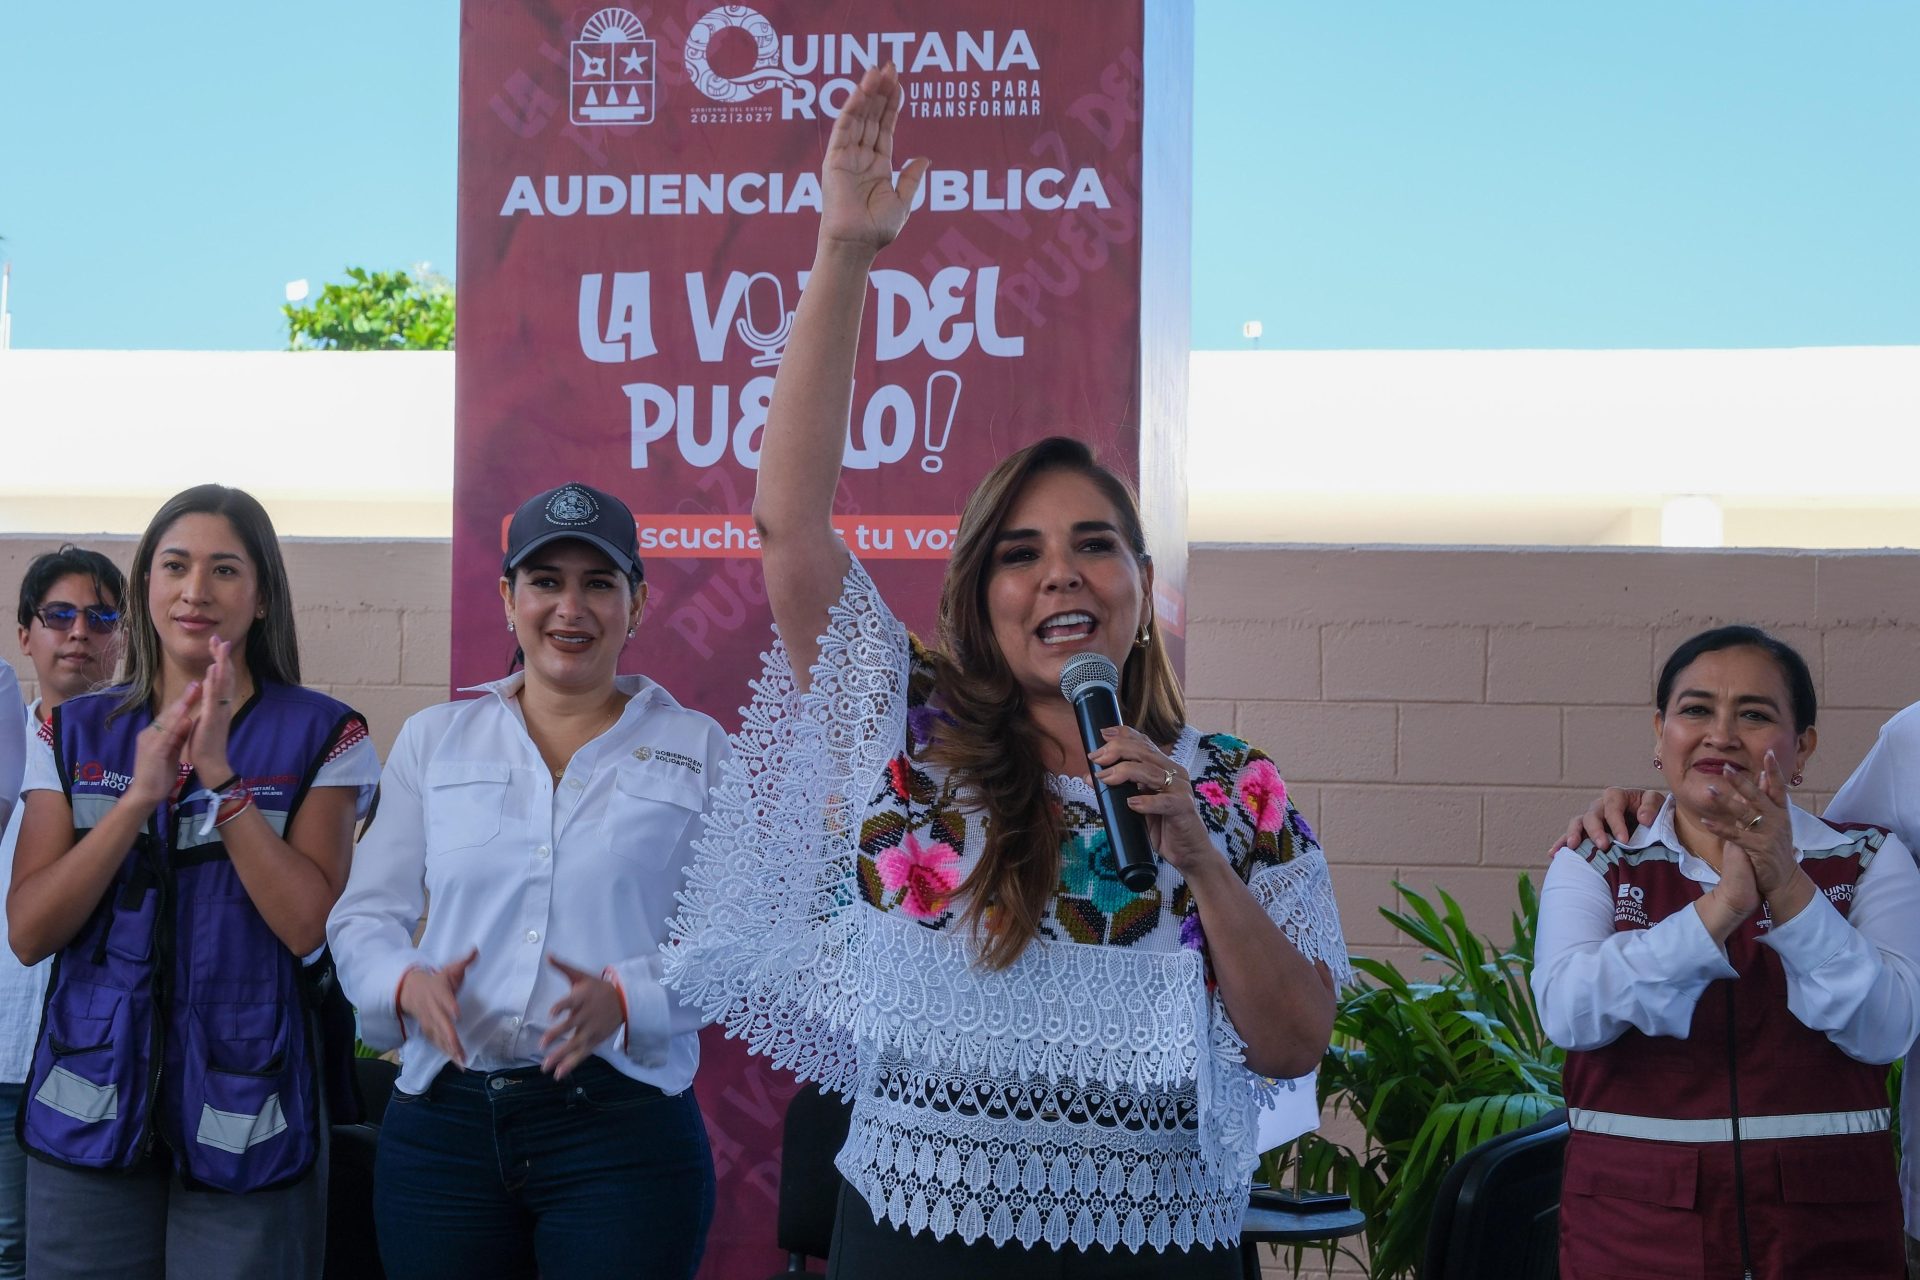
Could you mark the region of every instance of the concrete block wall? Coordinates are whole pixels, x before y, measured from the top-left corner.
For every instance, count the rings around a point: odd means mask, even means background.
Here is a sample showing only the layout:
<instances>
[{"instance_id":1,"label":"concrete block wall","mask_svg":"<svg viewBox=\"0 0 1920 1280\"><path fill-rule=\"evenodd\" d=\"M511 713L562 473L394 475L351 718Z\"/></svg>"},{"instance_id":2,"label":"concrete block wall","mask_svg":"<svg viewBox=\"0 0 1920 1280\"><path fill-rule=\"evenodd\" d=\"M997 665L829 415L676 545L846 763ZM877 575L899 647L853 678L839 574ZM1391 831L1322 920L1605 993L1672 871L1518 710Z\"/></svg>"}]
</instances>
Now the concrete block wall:
<instances>
[{"instance_id":1,"label":"concrete block wall","mask_svg":"<svg viewBox=\"0 0 1920 1280\"><path fill-rule=\"evenodd\" d=\"M446 698L449 675L450 543L438 539L401 540L287 539L282 542L296 607L303 677L308 684L340 698L367 715L371 733L383 759L406 716ZM20 581L31 558L68 540L101 551L127 570L137 541L128 537L0 535L0 593L11 617ZM34 696L33 673L10 633L0 652L13 666L27 698Z\"/></svg>"},{"instance_id":2,"label":"concrete block wall","mask_svg":"<svg viewBox=\"0 0 1920 1280\"><path fill-rule=\"evenodd\" d=\"M1231 729L1270 751L1327 848L1352 949L1417 967L1417 950L1401 946L1377 910L1394 902L1393 880L1453 893L1479 928L1503 940L1520 871L1539 879L1565 820L1606 784L1654 785L1650 695L1657 667L1674 644L1707 625L1744 620L1771 628L1801 648L1819 680L1821 742L1801 798L1817 810L1862 756L1891 712L1920 698L1920 552L1787 552L1198 545L1190 557L1187 689L1196 725ZM450 551L445 541L287 539L285 550L294 587L307 679L365 712L383 756L406 715L447 696ZM29 557L60 540L0 535L0 585L9 600ZM130 538L81 538L126 564ZM10 645L5 648L30 693L32 673ZM1361 1275L1343 1259L1333 1276ZM1291 1274L1269 1261L1268 1276Z\"/></svg>"},{"instance_id":3,"label":"concrete block wall","mask_svg":"<svg viewBox=\"0 0 1920 1280\"><path fill-rule=\"evenodd\" d=\"M1607 784L1655 786L1651 694L1658 668L1674 645L1707 626L1739 621L1762 625L1802 650L1821 695L1820 741L1799 800L1817 811L1860 760L1890 713L1920 698L1920 552L1795 552L1204 545L1191 552L1187 686L1196 723L1232 729L1270 752L1328 851L1352 949L1411 965L1419 958L1380 916L1397 878L1428 894L1436 884L1458 898L1477 927L1504 941L1521 871L1539 879L1566 821Z\"/></svg>"}]
</instances>

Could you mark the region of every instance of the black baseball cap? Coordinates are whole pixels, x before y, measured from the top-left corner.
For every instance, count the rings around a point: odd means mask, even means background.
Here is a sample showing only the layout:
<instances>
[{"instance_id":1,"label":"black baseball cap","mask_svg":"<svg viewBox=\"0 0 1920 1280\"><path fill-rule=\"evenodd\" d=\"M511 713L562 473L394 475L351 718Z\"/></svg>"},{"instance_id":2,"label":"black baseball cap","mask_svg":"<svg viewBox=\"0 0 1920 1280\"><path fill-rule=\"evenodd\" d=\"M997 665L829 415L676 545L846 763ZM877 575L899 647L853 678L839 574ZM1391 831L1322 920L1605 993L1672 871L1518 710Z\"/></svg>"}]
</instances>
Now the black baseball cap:
<instances>
[{"instance_id":1,"label":"black baseball cap","mask_svg":"<svg viewBox=\"0 0 1920 1280\"><path fill-rule=\"evenodd\" d=\"M645 577L638 552L636 522L629 508L619 499L599 489L575 482L542 492L525 501L512 517L507 533L503 572L506 577L536 549L560 540L574 539L586 542L605 553L625 576L636 583Z\"/></svg>"}]
</instances>

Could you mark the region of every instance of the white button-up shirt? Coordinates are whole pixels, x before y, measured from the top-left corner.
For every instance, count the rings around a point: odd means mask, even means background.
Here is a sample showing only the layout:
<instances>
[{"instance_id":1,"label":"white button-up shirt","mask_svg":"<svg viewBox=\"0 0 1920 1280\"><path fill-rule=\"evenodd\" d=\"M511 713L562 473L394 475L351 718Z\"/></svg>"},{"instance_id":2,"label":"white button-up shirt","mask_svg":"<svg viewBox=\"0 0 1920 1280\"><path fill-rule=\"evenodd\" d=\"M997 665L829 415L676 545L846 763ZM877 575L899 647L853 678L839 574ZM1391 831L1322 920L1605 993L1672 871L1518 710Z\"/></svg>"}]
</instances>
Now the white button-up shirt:
<instances>
[{"instance_id":1,"label":"white button-up shirt","mask_svg":"<svg viewBox=\"0 0 1920 1280\"><path fill-rule=\"evenodd\" d=\"M540 1040L569 984L548 957L595 974L610 969L623 991L629 1020L595 1052L624 1074L675 1094L690 1086L697 1063L698 1014L682 1008L660 983L660 956L709 791L730 748L720 727L707 715L685 708L645 676L622 676L615 683L631 699L614 725L577 751L556 782L528 734L517 695L524 675L476 687L482 697L430 708L407 720L390 754L375 818L357 847L348 884L329 919L328 936L345 991L359 1010L362 1040L378 1048L402 1044L401 1089L422 1092L449 1060L396 1013L397 987L409 968L444 966L479 948L458 995L458 1033L471 1069L492 1070L541 1062Z\"/></svg>"},{"instance_id":2,"label":"white button-up shirt","mask_svg":"<svg viewBox=\"0 0 1920 1280\"><path fill-rule=\"evenodd\" d=\"M1604 875L1570 848L1557 852L1542 888L1533 984L1546 1034L1565 1049L1589 1050L1611 1043L1631 1027L1649 1035L1686 1038L1695 1007L1710 982L1737 975L1693 908L1679 911L1647 929L1615 932L1615 903ZM1791 1013L1858 1061L1886 1064L1905 1053L1920 1031L1920 872L1898 837L1889 837L1859 879L1847 917L1820 892L1792 919L1767 929L1760 937L1782 960ZM1718 884L1718 874L1703 860L1686 852L1674 828L1674 802L1670 796L1656 820L1616 845L1635 850L1658 844L1681 853L1678 870L1706 890ZM1797 850L1833 848L1852 839L1797 807L1790 811Z\"/></svg>"},{"instance_id":3,"label":"white button-up shirt","mask_svg":"<svg viewBox=\"0 0 1920 1280\"><path fill-rule=\"evenodd\" d=\"M48 959L31 966L21 966L9 946L4 910L0 908L0 1083L19 1083L26 1080L51 963ZM11 881L12 865L24 811L22 782L29 741L33 734L40 702L37 698L22 714L16 677L8 664L0 661L0 828L0 895Z\"/></svg>"},{"instance_id":4,"label":"white button-up shirt","mask_svg":"<svg viewBox=\"0 0 1920 1280\"><path fill-rule=\"evenodd\" d=\"M1920 848L1920 702L1894 715L1882 729L1873 748L1834 798L1825 815L1834 821L1865 822L1888 827L1912 849ZM1920 1235L1920 1056L1910 1050L1902 1081L1901 1118L1902 1159L1901 1180L1908 1235Z\"/></svg>"}]
</instances>

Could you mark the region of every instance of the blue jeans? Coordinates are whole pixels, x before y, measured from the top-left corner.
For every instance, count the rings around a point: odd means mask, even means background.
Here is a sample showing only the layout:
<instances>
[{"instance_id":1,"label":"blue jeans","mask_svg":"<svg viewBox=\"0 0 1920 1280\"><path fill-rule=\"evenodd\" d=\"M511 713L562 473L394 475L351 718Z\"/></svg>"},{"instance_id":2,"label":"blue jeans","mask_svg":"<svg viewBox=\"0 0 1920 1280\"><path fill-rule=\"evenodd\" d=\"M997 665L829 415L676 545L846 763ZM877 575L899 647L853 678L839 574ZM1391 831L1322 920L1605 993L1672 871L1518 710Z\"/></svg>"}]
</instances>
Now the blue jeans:
<instances>
[{"instance_id":1,"label":"blue jeans","mask_svg":"<svg viewBox=\"0 0 1920 1280\"><path fill-rule=\"evenodd\" d=\"M715 1181L703 1122L691 1090L674 1097L624 1076L599 1059L590 1059L562 1083L532 1067L488 1073L444 1069L423 1095L395 1092L382 1124L375 1164L374 1215L382 1263L388 1275L413 1280L612 1280L632 1277L691 1278L698 1266L714 1207Z\"/></svg>"},{"instance_id":2,"label":"blue jeans","mask_svg":"<svg viewBox=\"0 0 1920 1280\"><path fill-rule=\"evenodd\" d=\"M25 1155L16 1138L16 1117L23 1095L24 1083L0 1083L0 1280L22 1280L25 1266Z\"/></svg>"}]
</instances>

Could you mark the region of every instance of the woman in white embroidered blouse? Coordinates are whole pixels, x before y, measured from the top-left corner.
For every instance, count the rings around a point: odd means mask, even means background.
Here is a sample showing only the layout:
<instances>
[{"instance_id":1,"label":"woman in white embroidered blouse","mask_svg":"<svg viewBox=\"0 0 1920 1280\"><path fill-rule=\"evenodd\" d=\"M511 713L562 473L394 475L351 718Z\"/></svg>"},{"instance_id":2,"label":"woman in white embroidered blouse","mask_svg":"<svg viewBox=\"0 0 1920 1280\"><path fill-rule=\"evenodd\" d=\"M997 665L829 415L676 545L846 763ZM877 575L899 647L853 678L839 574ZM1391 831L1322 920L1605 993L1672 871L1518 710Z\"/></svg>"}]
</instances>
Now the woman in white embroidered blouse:
<instances>
[{"instance_id":1,"label":"woman in white embroidered blouse","mask_svg":"<svg viewBox=\"0 0 1920 1280\"><path fill-rule=\"evenodd\" d=\"M1075 1275L1238 1276L1237 1235L1255 1157L1257 1110L1286 1079L1311 1073L1325 1049L1346 959L1323 857L1269 758L1239 740L1186 727L1182 698L1151 612L1153 570L1133 496L1075 440L1048 439L1009 458L969 498L943 589L939 650L912 642L831 525L869 264L899 232L928 165L916 159L894 181L891 143L902 92L891 68L875 68L848 101L827 145L818 251L770 404L754 509L779 639L714 802L667 964L670 983L776 1063L853 1097L853 1129L837 1163L847 1178L830 1263L836 1275L1020 1273L1029 1263ZM1119 666L1127 724L1089 757L1057 682L1066 657L1091 650ZM1090 783L1132 782L1159 861L1157 883L1139 895L1121 885Z\"/></svg>"}]
</instances>

